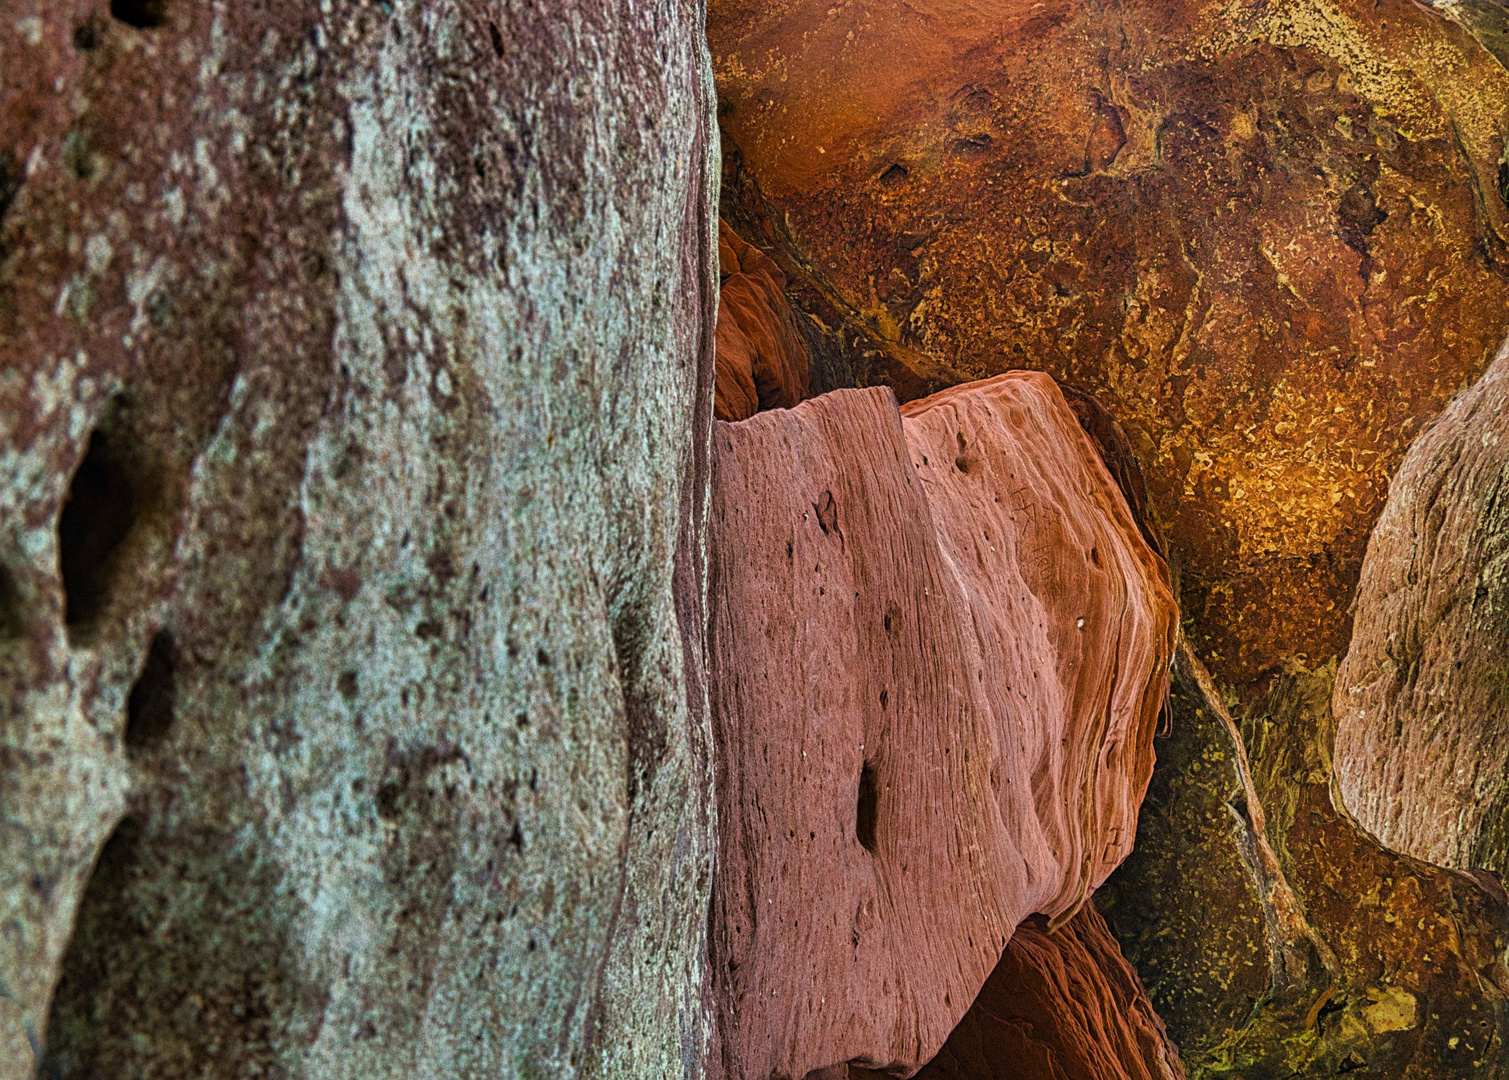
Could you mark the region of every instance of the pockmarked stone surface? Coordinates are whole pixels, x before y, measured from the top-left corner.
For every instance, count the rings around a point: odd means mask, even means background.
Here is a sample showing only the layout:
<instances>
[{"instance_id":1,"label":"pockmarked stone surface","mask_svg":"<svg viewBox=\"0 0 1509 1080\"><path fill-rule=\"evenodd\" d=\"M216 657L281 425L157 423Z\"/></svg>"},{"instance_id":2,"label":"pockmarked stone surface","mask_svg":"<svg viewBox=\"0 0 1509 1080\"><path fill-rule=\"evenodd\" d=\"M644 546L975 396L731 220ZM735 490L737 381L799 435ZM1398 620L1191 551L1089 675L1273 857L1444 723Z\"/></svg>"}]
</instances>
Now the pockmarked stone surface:
<instances>
[{"instance_id":1,"label":"pockmarked stone surface","mask_svg":"<svg viewBox=\"0 0 1509 1080\"><path fill-rule=\"evenodd\" d=\"M1198 618L1190 636L1218 676L1243 683L1295 655L1316 666L1345 648L1349 596L1390 476L1424 423L1484 368L1509 326L1502 157L1509 118L1509 71L1460 25L1411 0L1145 0L960 3L955 0L711 0L709 21L725 142L725 214L770 251L849 356L863 384L889 383L903 400L1010 368L1033 367L1094 393L1126 427L1181 566L1183 611Z\"/></svg>"},{"instance_id":2,"label":"pockmarked stone surface","mask_svg":"<svg viewBox=\"0 0 1509 1080\"><path fill-rule=\"evenodd\" d=\"M716 250L714 109L699 5L688 0L515 4L117 1L6 5L0 30L0 904L0 1077L129 1077L699 1076L704 1047L705 932L713 837L701 632Z\"/></svg>"},{"instance_id":3,"label":"pockmarked stone surface","mask_svg":"<svg viewBox=\"0 0 1509 1080\"><path fill-rule=\"evenodd\" d=\"M937 1057L916 1075L919 1080L1185 1080L1178 1053L1153 1010L1140 981L1092 904L1086 903L1069 922L1051 933L1040 916L1020 925L979 996Z\"/></svg>"},{"instance_id":4,"label":"pockmarked stone surface","mask_svg":"<svg viewBox=\"0 0 1509 1080\"><path fill-rule=\"evenodd\" d=\"M1334 704L1337 721L1336 767L1341 800L1361 825L1391 849L1444 866L1502 872L1509 867L1509 567L1509 353L1501 352L1484 376L1456 400L1410 448L1370 540L1356 599L1353 638L1338 674Z\"/></svg>"},{"instance_id":5,"label":"pockmarked stone surface","mask_svg":"<svg viewBox=\"0 0 1509 1080\"><path fill-rule=\"evenodd\" d=\"M1152 767L1152 734L1165 692L1175 613L1163 563L1146 545L1119 491L1051 379L1036 373L1012 373L897 409L889 389L846 390L714 429L714 490L710 532L710 693L717 736L720 850L711 924L711 951L724 1073L730 1077L798 1076L845 1064L906 1074L931 1060L971 1005L1020 920L1035 912L1065 922L1129 850L1141 796Z\"/></svg>"}]
</instances>

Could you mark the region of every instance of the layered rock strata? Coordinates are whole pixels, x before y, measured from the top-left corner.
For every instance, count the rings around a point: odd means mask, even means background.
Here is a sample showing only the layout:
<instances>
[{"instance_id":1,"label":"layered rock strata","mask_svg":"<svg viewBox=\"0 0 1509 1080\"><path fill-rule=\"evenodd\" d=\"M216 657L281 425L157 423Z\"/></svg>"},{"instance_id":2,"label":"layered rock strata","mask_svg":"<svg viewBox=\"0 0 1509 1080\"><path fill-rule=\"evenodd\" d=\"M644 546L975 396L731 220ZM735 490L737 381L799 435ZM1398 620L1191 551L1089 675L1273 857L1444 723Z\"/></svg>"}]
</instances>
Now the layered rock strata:
<instances>
[{"instance_id":1,"label":"layered rock strata","mask_svg":"<svg viewBox=\"0 0 1509 1080\"><path fill-rule=\"evenodd\" d=\"M518 5L116 2L9 6L0 33L0 805L0 1076L127 1077L695 1076L706 1034L702 994L712 834L700 636L716 257L711 92L698 3Z\"/></svg>"},{"instance_id":2,"label":"layered rock strata","mask_svg":"<svg viewBox=\"0 0 1509 1080\"><path fill-rule=\"evenodd\" d=\"M1348 609L1371 527L1406 448L1453 395L1482 371L1508 328L1503 153L1509 75L1489 48L1501 50L1502 11L1487 3L1422 5L1398 1L957 5L940 1L766 4L713 0L709 16L724 135L724 212L788 273L791 294L849 357L860 383L889 383L904 400L1011 366L1036 366L1092 393L1122 422L1179 581L1191 656L1204 659L1222 720L1203 689L1175 699L1172 743L1128 869L1097 894L1196 1076L1254 1076L1317 1069L1454 1077L1506 1064L1495 944L1504 915L1495 891L1383 850L1330 804L1330 708L1269 705L1297 674L1320 679L1350 636Z\"/></svg>"},{"instance_id":3,"label":"layered rock strata","mask_svg":"<svg viewBox=\"0 0 1509 1080\"><path fill-rule=\"evenodd\" d=\"M711 948L724 1070L729 1077L800 1076L843 1063L907 1073L932 1058L975 998L1019 921L1036 911L1064 923L1127 852L1152 762L1151 738L1165 686L1175 615L1162 561L1145 545L1121 495L1050 378L1015 372L897 409L889 390L840 391L735 424L715 424L710 586L711 702L719 748L720 861L715 884Z\"/></svg>"},{"instance_id":4,"label":"layered rock strata","mask_svg":"<svg viewBox=\"0 0 1509 1080\"><path fill-rule=\"evenodd\" d=\"M728 421L745 419L763 409L794 406L808 395L809 363L806 346L785 295L786 277L774 261L740 237L726 222L719 221L720 287L716 343L715 417Z\"/></svg>"},{"instance_id":5,"label":"layered rock strata","mask_svg":"<svg viewBox=\"0 0 1509 1080\"><path fill-rule=\"evenodd\" d=\"M1355 603L1353 638L1335 682L1336 774L1343 803L1360 824L1390 848L1443 866L1504 872L1509 861L1509 561L1509 352L1502 352L1483 378L1454 401L1409 450L1370 540Z\"/></svg>"},{"instance_id":6,"label":"layered rock strata","mask_svg":"<svg viewBox=\"0 0 1509 1080\"><path fill-rule=\"evenodd\" d=\"M937 1057L917 1074L918 1080L1184 1080L1178 1053L1153 1009L1137 976L1092 904L1086 903L1069 922L1052 933L1038 916L1019 927L979 996Z\"/></svg>"}]
</instances>

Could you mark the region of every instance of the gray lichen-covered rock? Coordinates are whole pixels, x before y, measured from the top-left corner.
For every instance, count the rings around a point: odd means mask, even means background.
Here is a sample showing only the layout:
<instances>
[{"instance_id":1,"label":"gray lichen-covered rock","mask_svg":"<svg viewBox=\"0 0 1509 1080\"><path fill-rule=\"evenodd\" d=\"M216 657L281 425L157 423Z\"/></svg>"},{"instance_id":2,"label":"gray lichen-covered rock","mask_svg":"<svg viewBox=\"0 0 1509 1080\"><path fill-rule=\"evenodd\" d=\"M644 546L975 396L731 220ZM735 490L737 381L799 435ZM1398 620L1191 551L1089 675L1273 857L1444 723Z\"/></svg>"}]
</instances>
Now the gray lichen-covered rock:
<instances>
[{"instance_id":1,"label":"gray lichen-covered rock","mask_svg":"<svg viewBox=\"0 0 1509 1080\"><path fill-rule=\"evenodd\" d=\"M711 818L701 627L706 455L716 254L711 106L698 0L416 3L123 1L34 4L0 4L0 961L0 1077L86 1076L513 1077L699 1075L706 1033L702 997Z\"/></svg>"},{"instance_id":2,"label":"gray lichen-covered rock","mask_svg":"<svg viewBox=\"0 0 1509 1080\"><path fill-rule=\"evenodd\" d=\"M1509 508L1509 351L1502 351L1480 380L1456 400L1412 446L1390 488L1387 504L1371 536L1358 587L1352 643L1337 678L1334 705L1337 722L1336 768L1342 799L1359 822L1390 848L1446 867L1509 869Z\"/></svg>"}]
</instances>

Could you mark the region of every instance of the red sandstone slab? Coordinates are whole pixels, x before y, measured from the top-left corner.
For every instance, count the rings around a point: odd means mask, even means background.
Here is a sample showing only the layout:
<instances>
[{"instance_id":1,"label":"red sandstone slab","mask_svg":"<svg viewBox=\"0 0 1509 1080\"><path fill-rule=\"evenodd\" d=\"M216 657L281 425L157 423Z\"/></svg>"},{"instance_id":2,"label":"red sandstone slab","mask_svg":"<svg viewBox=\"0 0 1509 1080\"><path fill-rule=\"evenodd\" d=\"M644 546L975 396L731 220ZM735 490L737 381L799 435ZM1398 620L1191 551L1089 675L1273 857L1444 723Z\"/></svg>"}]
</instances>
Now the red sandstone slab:
<instances>
[{"instance_id":1,"label":"red sandstone slab","mask_svg":"<svg viewBox=\"0 0 1509 1080\"><path fill-rule=\"evenodd\" d=\"M908 1072L931 1059L971 1004L1018 922L1035 911L1066 918L1127 850L1151 766L1151 739L1172 642L1174 611L1162 564L1145 546L1118 491L1050 379L1016 372L914 404L903 421L888 390L841 391L736 424L715 424L709 628L723 852L715 884L712 949L724 1068L733 1077L791 1076L844 1061Z\"/></svg>"}]
</instances>

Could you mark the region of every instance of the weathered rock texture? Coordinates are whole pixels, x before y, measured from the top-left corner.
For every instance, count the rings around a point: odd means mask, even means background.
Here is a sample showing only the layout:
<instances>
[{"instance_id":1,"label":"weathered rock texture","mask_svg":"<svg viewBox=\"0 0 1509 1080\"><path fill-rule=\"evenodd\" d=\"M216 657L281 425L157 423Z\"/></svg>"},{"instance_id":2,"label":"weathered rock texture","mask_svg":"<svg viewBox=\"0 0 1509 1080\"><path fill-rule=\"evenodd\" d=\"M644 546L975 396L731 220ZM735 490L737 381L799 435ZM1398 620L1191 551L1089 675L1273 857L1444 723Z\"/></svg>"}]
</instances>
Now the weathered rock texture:
<instances>
[{"instance_id":1,"label":"weathered rock texture","mask_svg":"<svg viewBox=\"0 0 1509 1080\"><path fill-rule=\"evenodd\" d=\"M1051 933L1040 916L1020 925L977 999L937 1057L917 1075L919 1080L1184 1080L1177 1049L1169 1040L1162 1022L1153 1011L1141 983L1093 905L1086 903L1068 923Z\"/></svg>"},{"instance_id":2,"label":"weathered rock texture","mask_svg":"<svg viewBox=\"0 0 1509 1080\"><path fill-rule=\"evenodd\" d=\"M725 1070L730 1077L795 1077L847 1062L906 1073L930 1060L968 1009L1019 921L1035 911L1064 922L1127 852L1152 762L1151 737L1166 685L1174 612L1162 561L1145 545L1117 488L1050 378L1015 372L914 403L900 417L888 389L841 391L715 429L710 586L711 701L719 746L720 859L714 893L711 948Z\"/></svg>"},{"instance_id":3,"label":"weathered rock texture","mask_svg":"<svg viewBox=\"0 0 1509 1080\"><path fill-rule=\"evenodd\" d=\"M1159 744L1159 762L1141 814L1135 850L1095 898L1177 1042L1191 1077L1261 1078L1320 1075L1447 1080L1501 1074L1507 1065L1509 910L1467 876L1395 854L1377 845L1331 805L1331 664L1314 672L1292 663L1259 702L1235 713L1235 732L1221 715L1227 707L1201 690L1181 656L1171 738ZM1274 900L1292 898L1287 913Z\"/></svg>"},{"instance_id":4,"label":"weathered rock texture","mask_svg":"<svg viewBox=\"0 0 1509 1080\"><path fill-rule=\"evenodd\" d=\"M692 436L710 423L715 241L712 100L695 1L402 4L120 0L6 5L0 24L0 623L0 1076L95 1077L691 1076L699 1072L711 823L699 632L707 448Z\"/></svg>"},{"instance_id":5,"label":"weathered rock texture","mask_svg":"<svg viewBox=\"0 0 1509 1080\"><path fill-rule=\"evenodd\" d=\"M807 396L809 378L807 349L784 293L787 278L777 265L757 248L741 239L729 225L719 220L720 287L716 343L715 417L726 422L745 419L762 409L794 406Z\"/></svg>"},{"instance_id":6,"label":"weathered rock texture","mask_svg":"<svg viewBox=\"0 0 1509 1080\"><path fill-rule=\"evenodd\" d=\"M1356 599L1353 638L1338 674L1334 704L1337 721L1336 770L1341 799L1360 824L1390 848L1446 867L1509 869L1509 489L1509 352L1502 352L1480 381L1456 400L1412 446L1392 484L1387 503L1370 540Z\"/></svg>"},{"instance_id":7,"label":"weathered rock texture","mask_svg":"<svg viewBox=\"0 0 1509 1080\"><path fill-rule=\"evenodd\" d=\"M1509 73L1463 29L1409 0L1119 0L1109 3L925 0L711 1L709 19L726 145L725 214L779 258L809 307L851 351L862 383L889 382L903 399L1009 368L1034 367L1095 393L1126 426L1181 564L1184 610L1199 617L1191 636L1220 672L1245 681L1295 653L1319 663L1346 645L1344 608L1389 478L1421 424L1484 367L1509 325L1501 151L1509 117Z\"/></svg>"},{"instance_id":8,"label":"weathered rock texture","mask_svg":"<svg viewBox=\"0 0 1509 1080\"><path fill-rule=\"evenodd\" d=\"M1331 739L1328 708L1292 709L1279 726L1266 703L1289 671L1323 671L1348 642L1350 595L1390 477L1424 424L1481 372L1508 328L1503 155L1509 75L1495 57L1491 4L1442 2L1462 23L1405 0L1017 2L712 0L709 22L725 140L723 213L783 266L798 306L822 322L862 383L888 382L903 400L1010 366L1039 367L1094 394L1121 421L1146 478L1151 514L1165 525L1193 656L1203 657L1229 725L1204 702L1174 707L1174 751L1152 788L1159 800L1105 910L1165 1016L1191 1075L1285 1076L1297 1068L1376 1068L1380 1076L1454 1077L1509 1065L1497 1033L1502 1000L1492 946L1504 919L1498 901L1469 881L1382 852L1328 800ZM1403 1030L1363 1018L1397 984L1423 1003Z\"/></svg>"}]
</instances>

